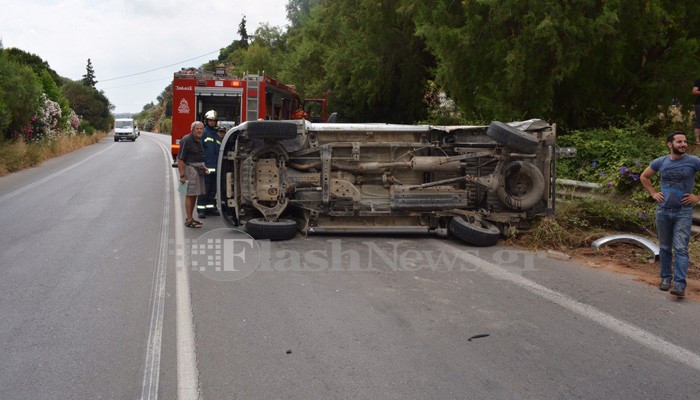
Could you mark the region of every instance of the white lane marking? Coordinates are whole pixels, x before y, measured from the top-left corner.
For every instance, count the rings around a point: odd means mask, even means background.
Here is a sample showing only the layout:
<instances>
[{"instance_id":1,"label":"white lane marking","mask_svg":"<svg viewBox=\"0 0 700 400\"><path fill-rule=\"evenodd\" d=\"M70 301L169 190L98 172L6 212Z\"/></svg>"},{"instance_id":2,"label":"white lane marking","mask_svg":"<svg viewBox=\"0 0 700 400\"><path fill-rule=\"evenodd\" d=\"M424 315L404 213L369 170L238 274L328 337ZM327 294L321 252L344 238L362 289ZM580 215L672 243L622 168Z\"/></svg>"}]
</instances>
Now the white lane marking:
<instances>
[{"instance_id":1,"label":"white lane marking","mask_svg":"<svg viewBox=\"0 0 700 400\"><path fill-rule=\"evenodd\" d=\"M200 400L199 383L199 373L196 361L194 327L189 280L190 271L185 264L184 220L182 214L182 202L178 191L174 189L175 241L176 307L177 384L177 400ZM177 169L171 167L169 158L168 167L172 170L171 174L175 185L179 182Z\"/></svg>"},{"instance_id":2,"label":"white lane marking","mask_svg":"<svg viewBox=\"0 0 700 400\"><path fill-rule=\"evenodd\" d=\"M700 371L700 356L692 351L672 343L637 326L616 318L590 305L585 304L536 283L520 275L511 272L495 264L486 261L466 252L459 252L459 257L477 267L482 272L496 279L510 282L542 298L550 301L625 337L629 338L650 349L696 370ZM453 253L455 249L444 243L438 244Z\"/></svg>"},{"instance_id":3,"label":"white lane marking","mask_svg":"<svg viewBox=\"0 0 700 400\"><path fill-rule=\"evenodd\" d=\"M55 173L45 177L41 179L0 197L0 202L7 200L18 195L34 188L60 175L85 163L95 157L111 149L116 143L112 143L110 146L105 149L71 165Z\"/></svg>"},{"instance_id":4,"label":"white lane marking","mask_svg":"<svg viewBox=\"0 0 700 400\"><path fill-rule=\"evenodd\" d=\"M142 386L141 400L157 400L160 371L160 359L161 361L164 306L169 238L170 212L171 202L169 201L172 194L171 189L171 174L165 174L164 180L166 197L163 202L163 207L159 251L153 281L153 290L151 294L151 308L148 341ZM169 157L167 150L161 145L157 143L165 155L167 161Z\"/></svg>"}]
</instances>

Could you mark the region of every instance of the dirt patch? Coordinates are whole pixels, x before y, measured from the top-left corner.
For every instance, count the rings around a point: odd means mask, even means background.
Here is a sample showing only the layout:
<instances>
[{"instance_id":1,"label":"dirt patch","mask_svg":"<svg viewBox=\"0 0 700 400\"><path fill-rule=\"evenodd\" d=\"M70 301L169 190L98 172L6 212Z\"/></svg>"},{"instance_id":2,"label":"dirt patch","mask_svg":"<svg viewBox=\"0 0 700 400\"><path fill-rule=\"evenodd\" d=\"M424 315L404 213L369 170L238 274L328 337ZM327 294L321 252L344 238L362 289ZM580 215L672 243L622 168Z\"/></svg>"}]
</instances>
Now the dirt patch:
<instances>
[{"instance_id":1,"label":"dirt patch","mask_svg":"<svg viewBox=\"0 0 700 400\"><path fill-rule=\"evenodd\" d=\"M573 261L590 268L605 270L634 276L636 280L654 286L659 286L659 262L652 259L648 250L630 244L620 243L602 247L598 250L591 248L582 248L566 252L573 256ZM700 301L700 265L696 262L690 261L685 298L694 301Z\"/></svg>"}]
</instances>

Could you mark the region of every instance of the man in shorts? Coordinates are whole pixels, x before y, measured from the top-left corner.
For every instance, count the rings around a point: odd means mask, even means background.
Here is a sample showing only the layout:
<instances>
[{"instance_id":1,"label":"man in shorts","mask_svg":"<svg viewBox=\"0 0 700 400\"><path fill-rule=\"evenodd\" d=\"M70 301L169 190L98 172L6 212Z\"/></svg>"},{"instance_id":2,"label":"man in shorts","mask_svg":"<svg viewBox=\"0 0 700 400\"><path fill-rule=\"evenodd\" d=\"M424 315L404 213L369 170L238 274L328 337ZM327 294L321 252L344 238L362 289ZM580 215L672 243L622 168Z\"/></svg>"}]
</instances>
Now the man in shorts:
<instances>
[{"instance_id":1,"label":"man in shorts","mask_svg":"<svg viewBox=\"0 0 700 400\"><path fill-rule=\"evenodd\" d=\"M204 176L209 173L204 163L204 151L201 140L204 130L204 124L198 120L191 124L191 133L184 136L180 141L180 147L177 160L180 179L181 184L187 182L188 184L185 201L185 207L186 217L185 226L192 228L202 228L202 223L192 217L197 200L197 196L206 194L205 181Z\"/></svg>"}]
</instances>

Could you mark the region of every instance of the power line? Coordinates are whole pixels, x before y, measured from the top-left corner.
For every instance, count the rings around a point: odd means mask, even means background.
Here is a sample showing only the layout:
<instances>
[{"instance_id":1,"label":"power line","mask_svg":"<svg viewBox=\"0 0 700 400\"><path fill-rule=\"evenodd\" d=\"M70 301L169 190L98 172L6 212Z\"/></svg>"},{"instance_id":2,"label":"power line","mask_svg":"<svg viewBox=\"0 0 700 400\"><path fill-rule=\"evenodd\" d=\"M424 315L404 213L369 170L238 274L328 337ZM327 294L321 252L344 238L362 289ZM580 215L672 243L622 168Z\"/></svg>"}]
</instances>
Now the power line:
<instances>
[{"instance_id":1,"label":"power line","mask_svg":"<svg viewBox=\"0 0 700 400\"><path fill-rule=\"evenodd\" d=\"M103 88L100 89L102 90L106 90L120 88L134 86L140 85L146 83L154 82L159 81L170 80L173 78L171 77L164 77L166 78L161 78L145 81L137 82L129 84L114 86Z\"/></svg>"},{"instance_id":2,"label":"power line","mask_svg":"<svg viewBox=\"0 0 700 400\"><path fill-rule=\"evenodd\" d=\"M100 80L100 82L103 82L115 80L136 76L167 68L184 63L190 61L209 55L219 52L221 50L216 50L196 57L178 62L168 65L141 72L136 73L114 78L104 79Z\"/></svg>"}]
</instances>

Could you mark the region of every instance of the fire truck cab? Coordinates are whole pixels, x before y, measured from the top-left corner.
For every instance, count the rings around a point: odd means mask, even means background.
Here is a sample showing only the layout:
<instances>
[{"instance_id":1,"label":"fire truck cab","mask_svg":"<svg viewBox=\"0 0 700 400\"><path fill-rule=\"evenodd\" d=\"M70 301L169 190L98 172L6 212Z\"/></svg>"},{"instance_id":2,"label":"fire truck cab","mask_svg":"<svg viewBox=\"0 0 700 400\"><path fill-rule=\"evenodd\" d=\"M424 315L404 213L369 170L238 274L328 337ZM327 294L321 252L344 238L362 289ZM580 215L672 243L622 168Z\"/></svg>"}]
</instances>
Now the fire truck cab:
<instances>
[{"instance_id":1,"label":"fire truck cab","mask_svg":"<svg viewBox=\"0 0 700 400\"><path fill-rule=\"evenodd\" d=\"M203 121L204 114L210 110L215 110L219 117L219 122L230 128L245 121L268 120L288 120L300 118L312 118L317 122L326 122L326 99L312 99L304 104L293 86L284 84L267 75L246 75L241 78L227 75L224 67L220 66L213 72L192 68L184 68L174 74L173 84L172 133L171 137L173 158L177 157L180 139L190 131L193 121Z\"/></svg>"}]
</instances>

